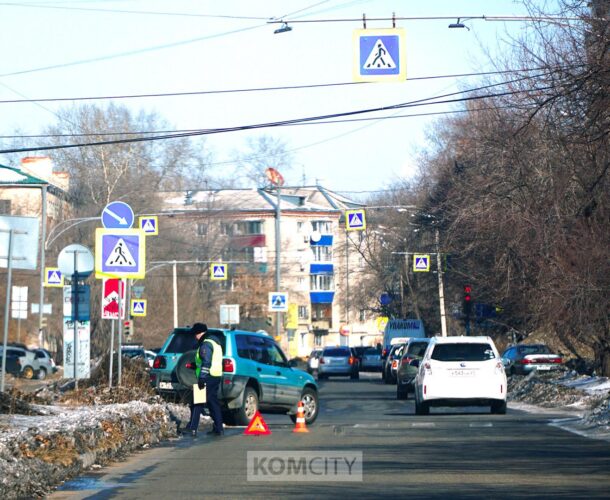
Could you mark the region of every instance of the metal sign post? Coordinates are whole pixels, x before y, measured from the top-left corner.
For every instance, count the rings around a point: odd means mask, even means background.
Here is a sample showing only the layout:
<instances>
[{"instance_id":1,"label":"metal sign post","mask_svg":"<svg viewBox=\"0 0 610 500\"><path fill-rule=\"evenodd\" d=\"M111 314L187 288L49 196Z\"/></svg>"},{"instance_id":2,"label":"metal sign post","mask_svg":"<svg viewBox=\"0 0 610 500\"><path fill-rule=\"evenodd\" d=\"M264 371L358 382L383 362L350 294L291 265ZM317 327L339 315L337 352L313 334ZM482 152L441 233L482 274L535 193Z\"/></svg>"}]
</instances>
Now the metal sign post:
<instances>
[{"instance_id":1,"label":"metal sign post","mask_svg":"<svg viewBox=\"0 0 610 500\"><path fill-rule=\"evenodd\" d=\"M8 229L9 236L8 253L7 259L8 259L7 283L6 294L6 302L4 320L4 333L3 342L2 363L2 367L0 388L0 392L4 392L5 386L6 358L8 335L8 325L10 302L10 297L12 274L12 262L13 240L14 229Z\"/></svg>"},{"instance_id":2,"label":"metal sign post","mask_svg":"<svg viewBox=\"0 0 610 500\"><path fill-rule=\"evenodd\" d=\"M110 349L109 372L109 388L112 388L113 364L114 348L114 338L115 324L115 320L111 320L111 324L110 345ZM119 317L120 319L120 314Z\"/></svg>"}]
</instances>

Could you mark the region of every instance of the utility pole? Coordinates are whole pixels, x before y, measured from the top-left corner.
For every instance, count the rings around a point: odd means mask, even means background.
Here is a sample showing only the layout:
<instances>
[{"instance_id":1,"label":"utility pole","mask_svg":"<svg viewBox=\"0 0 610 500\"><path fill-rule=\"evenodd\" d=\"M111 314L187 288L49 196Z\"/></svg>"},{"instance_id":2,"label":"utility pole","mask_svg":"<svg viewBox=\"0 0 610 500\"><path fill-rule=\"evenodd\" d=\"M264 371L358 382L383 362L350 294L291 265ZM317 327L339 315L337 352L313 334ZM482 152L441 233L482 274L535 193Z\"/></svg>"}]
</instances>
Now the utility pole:
<instances>
[{"instance_id":1,"label":"utility pole","mask_svg":"<svg viewBox=\"0 0 610 500\"><path fill-rule=\"evenodd\" d=\"M447 330L445 310L444 297L443 279L442 270L442 260L440 250L440 239L439 230L437 227L435 230L435 239L436 245L438 285L439 289L439 303L441 323L441 335L445 338L447 335Z\"/></svg>"},{"instance_id":2,"label":"utility pole","mask_svg":"<svg viewBox=\"0 0 610 500\"><path fill-rule=\"evenodd\" d=\"M281 292L280 286L281 282L281 272L280 268L281 258L281 236L280 231L281 213L280 202L281 204L280 189L279 183L276 187L277 191L276 211L275 226L275 243L276 263L275 284L276 292ZM276 311L276 338L279 338L280 334L281 311Z\"/></svg>"}]
</instances>

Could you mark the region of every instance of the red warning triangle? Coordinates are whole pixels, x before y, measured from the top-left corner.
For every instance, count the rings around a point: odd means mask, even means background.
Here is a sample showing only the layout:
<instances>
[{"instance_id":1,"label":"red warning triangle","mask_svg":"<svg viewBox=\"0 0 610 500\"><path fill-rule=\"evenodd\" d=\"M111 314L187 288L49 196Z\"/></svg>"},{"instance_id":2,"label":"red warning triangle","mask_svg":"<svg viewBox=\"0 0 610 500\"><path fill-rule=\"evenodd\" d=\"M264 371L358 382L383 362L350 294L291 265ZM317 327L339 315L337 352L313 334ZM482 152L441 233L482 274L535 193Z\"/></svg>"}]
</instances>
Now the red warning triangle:
<instances>
[{"instance_id":1,"label":"red warning triangle","mask_svg":"<svg viewBox=\"0 0 610 500\"><path fill-rule=\"evenodd\" d=\"M257 411L254 415L245 431L244 430L244 435L267 435L272 434L270 430L259 411Z\"/></svg>"}]
</instances>

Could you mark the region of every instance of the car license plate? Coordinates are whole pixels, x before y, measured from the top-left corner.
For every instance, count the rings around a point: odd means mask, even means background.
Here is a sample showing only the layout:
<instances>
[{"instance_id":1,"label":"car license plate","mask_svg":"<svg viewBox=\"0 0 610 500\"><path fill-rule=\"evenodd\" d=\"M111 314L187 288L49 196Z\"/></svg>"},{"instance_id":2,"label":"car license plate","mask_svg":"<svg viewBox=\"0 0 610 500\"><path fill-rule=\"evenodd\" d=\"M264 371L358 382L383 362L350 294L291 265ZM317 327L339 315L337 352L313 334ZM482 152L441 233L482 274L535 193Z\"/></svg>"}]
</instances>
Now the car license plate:
<instances>
[{"instance_id":1,"label":"car license plate","mask_svg":"<svg viewBox=\"0 0 610 500\"><path fill-rule=\"evenodd\" d=\"M159 382L159 388L162 389L173 389L172 383L170 382Z\"/></svg>"},{"instance_id":2,"label":"car license plate","mask_svg":"<svg viewBox=\"0 0 610 500\"><path fill-rule=\"evenodd\" d=\"M552 368L548 365L540 365L536 367L538 371L539 370L549 370Z\"/></svg>"},{"instance_id":3,"label":"car license plate","mask_svg":"<svg viewBox=\"0 0 610 500\"><path fill-rule=\"evenodd\" d=\"M451 376L458 377L473 377L474 375L474 370L466 370L458 369L456 370L451 370L450 372Z\"/></svg>"}]
</instances>

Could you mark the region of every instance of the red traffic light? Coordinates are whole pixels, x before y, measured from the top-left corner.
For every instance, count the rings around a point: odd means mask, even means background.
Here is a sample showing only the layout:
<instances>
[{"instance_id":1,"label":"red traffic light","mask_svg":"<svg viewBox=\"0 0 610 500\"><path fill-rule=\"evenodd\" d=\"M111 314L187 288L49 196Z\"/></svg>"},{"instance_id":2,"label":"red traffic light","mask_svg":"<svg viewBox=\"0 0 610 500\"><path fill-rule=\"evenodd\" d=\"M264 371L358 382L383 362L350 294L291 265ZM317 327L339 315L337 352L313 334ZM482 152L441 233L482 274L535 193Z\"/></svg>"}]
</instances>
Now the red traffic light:
<instances>
[{"instance_id":1,"label":"red traffic light","mask_svg":"<svg viewBox=\"0 0 610 500\"><path fill-rule=\"evenodd\" d=\"M470 294L472 290L471 286L469 285L464 285L464 293L466 294Z\"/></svg>"},{"instance_id":2,"label":"red traffic light","mask_svg":"<svg viewBox=\"0 0 610 500\"><path fill-rule=\"evenodd\" d=\"M464 301L469 302L471 299L470 295L465 295L464 300Z\"/></svg>"}]
</instances>

